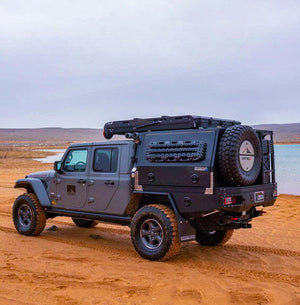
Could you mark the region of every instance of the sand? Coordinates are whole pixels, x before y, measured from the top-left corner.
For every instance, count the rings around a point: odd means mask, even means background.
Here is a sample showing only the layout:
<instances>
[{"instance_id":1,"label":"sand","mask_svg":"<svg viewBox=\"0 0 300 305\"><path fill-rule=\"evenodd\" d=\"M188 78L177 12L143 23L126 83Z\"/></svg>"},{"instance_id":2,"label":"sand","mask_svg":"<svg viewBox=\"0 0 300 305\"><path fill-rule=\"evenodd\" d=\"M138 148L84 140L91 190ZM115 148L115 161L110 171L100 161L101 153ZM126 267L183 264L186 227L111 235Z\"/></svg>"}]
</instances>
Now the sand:
<instances>
[{"instance_id":1,"label":"sand","mask_svg":"<svg viewBox=\"0 0 300 305\"><path fill-rule=\"evenodd\" d=\"M136 254L130 240L129 228L106 224L101 224L91 229L77 228L70 219L59 217L48 221L44 232L38 237L27 237L19 235L14 228L11 217L11 209L14 199L23 191L13 189L14 181L32 171L50 169L52 165L39 163L35 161L11 158L0 160L0 304L52 304L181 304L300 304L300 240L299 235L300 212L300 196L280 195L275 205L265 209L268 213L261 217L253 220L253 228L237 230L225 246L213 248L201 247L195 242L184 243L178 255L168 262L151 262L143 259ZM54 225L58 228L54 231L46 230Z\"/></svg>"}]
</instances>

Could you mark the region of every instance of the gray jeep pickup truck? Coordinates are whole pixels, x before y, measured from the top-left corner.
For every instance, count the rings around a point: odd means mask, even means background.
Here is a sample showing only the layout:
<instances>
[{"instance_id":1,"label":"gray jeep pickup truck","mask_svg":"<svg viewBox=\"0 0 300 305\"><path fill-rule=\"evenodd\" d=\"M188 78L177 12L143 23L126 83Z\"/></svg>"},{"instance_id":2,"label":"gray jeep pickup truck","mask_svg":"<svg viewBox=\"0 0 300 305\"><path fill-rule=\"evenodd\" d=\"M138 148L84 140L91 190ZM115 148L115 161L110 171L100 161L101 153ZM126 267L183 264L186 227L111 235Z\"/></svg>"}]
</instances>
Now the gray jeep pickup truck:
<instances>
[{"instance_id":1,"label":"gray jeep pickup truck","mask_svg":"<svg viewBox=\"0 0 300 305\"><path fill-rule=\"evenodd\" d=\"M255 130L236 121L218 119L187 115L111 122L104 125L104 137L109 140L115 134L126 136L127 140L76 144L70 145L61 160L54 163L54 170L34 173L16 181L15 187L27 189L25 193L16 199L12 211L14 225L19 233L25 235L38 235L43 231L47 219L59 216L70 216L78 227L94 227L99 221L103 221L130 226L132 242L137 252L143 257L150 260L167 260L179 251L181 242L195 240L201 245L210 246L218 246L228 241L235 229L250 228L252 219L263 214L261 207L274 205L277 195L277 186L275 180L273 137L272 131Z\"/></svg>"}]
</instances>

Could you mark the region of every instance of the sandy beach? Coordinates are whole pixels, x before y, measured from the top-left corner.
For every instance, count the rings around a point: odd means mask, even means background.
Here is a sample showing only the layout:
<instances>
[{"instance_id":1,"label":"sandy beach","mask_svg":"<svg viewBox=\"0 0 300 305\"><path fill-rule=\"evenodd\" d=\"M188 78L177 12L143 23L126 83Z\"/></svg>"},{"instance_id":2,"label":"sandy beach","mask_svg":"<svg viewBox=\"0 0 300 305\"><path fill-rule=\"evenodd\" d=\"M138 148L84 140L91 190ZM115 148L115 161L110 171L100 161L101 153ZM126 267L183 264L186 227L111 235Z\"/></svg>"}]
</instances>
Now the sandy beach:
<instances>
[{"instance_id":1,"label":"sandy beach","mask_svg":"<svg viewBox=\"0 0 300 305\"><path fill-rule=\"evenodd\" d=\"M27 158L7 157L0 159L0 305L13 304L66 304L70 305L85 304L248 304L300 304L300 232L299 228L300 218L300 196L280 195L275 205L266 209L267 215L253 220L253 229L237 230L227 244L218 248L201 247L195 242L184 243L178 255L172 260L165 262L151 262L143 259L136 254L130 240L129 228L101 223L95 228L85 229L76 227L70 219L60 217L47 221L46 229L39 237L27 237L17 234L12 222L11 209L14 199L23 191L13 189L15 180L33 171L51 169L51 165L40 163ZM54 231L47 230L54 225L58 228Z\"/></svg>"}]
</instances>

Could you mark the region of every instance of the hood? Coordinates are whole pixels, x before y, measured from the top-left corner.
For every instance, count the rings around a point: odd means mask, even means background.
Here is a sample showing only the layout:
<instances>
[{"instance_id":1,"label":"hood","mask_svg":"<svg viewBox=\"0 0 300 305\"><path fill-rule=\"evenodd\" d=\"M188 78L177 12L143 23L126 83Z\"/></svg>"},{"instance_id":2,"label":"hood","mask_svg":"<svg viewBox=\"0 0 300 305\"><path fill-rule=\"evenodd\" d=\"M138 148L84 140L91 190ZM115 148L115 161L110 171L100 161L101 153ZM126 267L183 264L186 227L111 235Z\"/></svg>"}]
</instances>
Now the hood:
<instances>
[{"instance_id":1,"label":"hood","mask_svg":"<svg viewBox=\"0 0 300 305\"><path fill-rule=\"evenodd\" d=\"M47 171L43 171L31 173L26 176L26 178L50 178L54 177L55 173L55 171L53 170L49 170Z\"/></svg>"}]
</instances>

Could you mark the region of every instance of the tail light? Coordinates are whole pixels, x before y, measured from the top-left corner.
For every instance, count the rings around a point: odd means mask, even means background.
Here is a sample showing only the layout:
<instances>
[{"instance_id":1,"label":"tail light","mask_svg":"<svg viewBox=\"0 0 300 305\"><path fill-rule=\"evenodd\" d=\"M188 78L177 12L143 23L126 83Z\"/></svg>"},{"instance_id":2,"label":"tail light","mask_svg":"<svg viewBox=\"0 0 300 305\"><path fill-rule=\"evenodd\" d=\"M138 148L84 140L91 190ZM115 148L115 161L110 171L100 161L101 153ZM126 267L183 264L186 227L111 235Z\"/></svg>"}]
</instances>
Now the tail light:
<instances>
[{"instance_id":1,"label":"tail light","mask_svg":"<svg viewBox=\"0 0 300 305\"><path fill-rule=\"evenodd\" d=\"M224 201L224 205L229 205L236 204L237 202L237 198L236 196L233 196L229 197L225 197L223 203Z\"/></svg>"}]
</instances>

